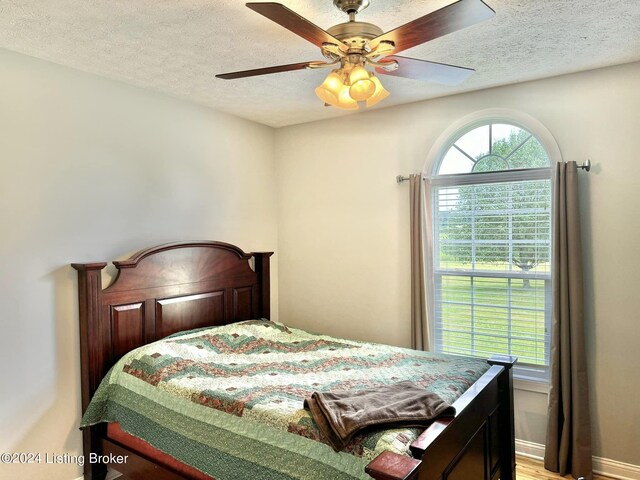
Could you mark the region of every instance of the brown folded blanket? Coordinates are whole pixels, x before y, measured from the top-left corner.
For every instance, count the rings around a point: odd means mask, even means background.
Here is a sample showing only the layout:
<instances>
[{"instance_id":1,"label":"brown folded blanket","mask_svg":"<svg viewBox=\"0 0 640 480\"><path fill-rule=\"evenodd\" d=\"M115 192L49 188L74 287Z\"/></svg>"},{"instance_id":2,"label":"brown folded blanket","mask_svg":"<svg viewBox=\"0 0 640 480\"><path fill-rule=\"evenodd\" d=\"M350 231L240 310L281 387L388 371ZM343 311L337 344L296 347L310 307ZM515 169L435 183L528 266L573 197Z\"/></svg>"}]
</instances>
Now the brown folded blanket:
<instances>
[{"instance_id":1,"label":"brown folded blanket","mask_svg":"<svg viewBox=\"0 0 640 480\"><path fill-rule=\"evenodd\" d=\"M357 432L365 428L374 426L397 427L413 426L418 427L426 426L439 416L455 416L455 408L448 404L437 394L429 392L410 381L405 381L373 388L354 391L315 393L305 400L304 407L309 409L320 430L336 451L341 450Z\"/></svg>"}]
</instances>

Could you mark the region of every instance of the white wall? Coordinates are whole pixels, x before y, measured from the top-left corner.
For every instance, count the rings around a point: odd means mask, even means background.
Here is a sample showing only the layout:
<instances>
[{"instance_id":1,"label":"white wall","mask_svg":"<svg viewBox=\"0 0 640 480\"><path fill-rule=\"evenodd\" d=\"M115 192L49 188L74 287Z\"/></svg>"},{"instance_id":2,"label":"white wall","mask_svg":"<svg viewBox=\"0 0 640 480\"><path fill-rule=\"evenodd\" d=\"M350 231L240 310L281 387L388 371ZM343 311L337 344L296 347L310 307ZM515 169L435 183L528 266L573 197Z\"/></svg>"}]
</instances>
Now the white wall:
<instances>
[{"instance_id":1,"label":"white wall","mask_svg":"<svg viewBox=\"0 0 640 480\"><path fill-rule=\"evenodd\" d=\"M0 451L81 454L79 366L76 276L70 262L108 261L144 247L178 240L211 239L234 243L246 250L277 250L273 133L272 129L160 95L0 50L0 303L2 307L0 337ZM10 466L0 464L0 479L70 480L81 476L81 468L74 465L40 465ZM274 260L272 295L277 300L277 256ZM277 302L271 304L277 318Z\"/></svg>"},{"instance_id":2,"label":"white wall","mask_svg":"<svg viewBox=\"0 0 640 480\"><path fill-rule=\"evenodd\" d=\"M595 165L591 173L581 173L581 196L586 274L586 314L595 455L640 466L640 409L636 400L640 395L637 372L640 356L638 239L640 235L640 136L640 88L640 63L627 65L471 93L276 130L276 150L279 197L279 262L280 319L293 325L336 335L409 346L410 336L408 185L395 183L395 175L423 171L428 150L443 131L462 116L488 108L512 108L535 117L553 133L565 160L592 160ZM546 416L546 394L517 392L517 438L543 444Z\"/></svg>"}]
</instances>

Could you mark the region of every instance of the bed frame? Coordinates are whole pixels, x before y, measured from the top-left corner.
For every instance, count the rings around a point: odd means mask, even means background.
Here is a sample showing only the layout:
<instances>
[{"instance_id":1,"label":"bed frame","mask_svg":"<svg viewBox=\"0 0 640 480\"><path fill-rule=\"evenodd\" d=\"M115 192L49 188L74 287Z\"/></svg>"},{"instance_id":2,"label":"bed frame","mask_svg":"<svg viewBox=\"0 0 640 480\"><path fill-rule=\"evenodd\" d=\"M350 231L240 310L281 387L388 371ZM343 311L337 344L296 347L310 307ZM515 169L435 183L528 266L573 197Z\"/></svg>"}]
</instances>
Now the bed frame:
<instances>
[{"instance_id":1,"label":"bed frame","mask_svg":"<svg viewBox=\"0 0 640 480\"><path fill-rule=\"evenodd\" d=\"M135 348L179 331L212 325L222 325L254 318L270 318L270 252L245 253L236 246L219 242L201 241L168 244L143 250L124 261L113 261L119 273L109 287L102 289L102 272L107 263L73 263L78 275L81 365L82 405L83 413L107 371L122 355ZM414 458L384 452L366 466L366 472L376 480L515 480L515 454L512 373L515 357L497 356L489 360L491 368L454 403L457 413L455 418L433 422L410 447ZM91 453L106 459L121 455L129 456L125 464L84 462L84 480L104 480L108 466L130 479L179 480L188 478L109 438L104 423L83 430L83 447L86 460Z\"/></svg>"}]
</instances>

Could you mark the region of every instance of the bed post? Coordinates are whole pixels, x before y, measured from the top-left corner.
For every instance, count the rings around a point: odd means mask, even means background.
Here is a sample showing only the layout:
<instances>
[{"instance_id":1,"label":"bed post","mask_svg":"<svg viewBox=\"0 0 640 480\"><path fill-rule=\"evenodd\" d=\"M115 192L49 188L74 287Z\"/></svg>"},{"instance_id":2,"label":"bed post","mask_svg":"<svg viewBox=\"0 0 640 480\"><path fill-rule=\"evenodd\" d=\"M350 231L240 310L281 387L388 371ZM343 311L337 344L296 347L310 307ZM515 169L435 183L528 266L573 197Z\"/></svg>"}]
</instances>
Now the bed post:
<instances>
[{"instance_id":1,"label":"bed post","mask_svg":"<svg viewBox=\"0 0 640 480\"><path fill-rule=\"evenodd\" d=\"M79 264L75 263L71 266L78 271L78 284L81 363L82 413L84 414L94 393L105 373L105 366L106 358L104 348L103 325L101 321L102 305L102 285L101 272L107 263L95 263ZM85 458L84 475L84 480L103 480L107 472L106 465L99 463L90 463L88 459L90 452L100 454L100 448L98 431L102 425L83 429L83 449Z\"/></svg>"},{"instance_id":2,"label":"bed post","mask_svg":"<svg viewBox=\"0 0 640 480\"><path fill-rule=\"evenodd\" d=\"M498 419L498 426L500 442L500 469L501 473L500 480L515 480L516 476L515 471L516 464L515 459L515 438L514 415L513 380L513 372L512 368L517 361L517 357L508 355L494 355L487 361L491 365L497 365L505 368L498 380L498 385L500 408Z\"/></svg>"},{"instance_id":3,"label":"bed post","mask_svg":"<svg viewBox=\"0 0 640 480\"><path fill-rule=\"evenodd\" d=\"M254 257L255 272L258 274L258 280L260 288L259 297L259 309L258 316L265 318L270 319L270 258L273 254L273 252L254 252L250 254Z\"/></svg>"},{"instance_id":4,"label":"bed post","mask_svg":"<svg viewBox=\"0 0 640 480\"><path fill-rule=\"evenodd\" d=\"M413 480L417 479L422 461L414 458L388 451L384 451L365 467L365 471L369 476L376 480Z\"/></svg>"}]
</instances>

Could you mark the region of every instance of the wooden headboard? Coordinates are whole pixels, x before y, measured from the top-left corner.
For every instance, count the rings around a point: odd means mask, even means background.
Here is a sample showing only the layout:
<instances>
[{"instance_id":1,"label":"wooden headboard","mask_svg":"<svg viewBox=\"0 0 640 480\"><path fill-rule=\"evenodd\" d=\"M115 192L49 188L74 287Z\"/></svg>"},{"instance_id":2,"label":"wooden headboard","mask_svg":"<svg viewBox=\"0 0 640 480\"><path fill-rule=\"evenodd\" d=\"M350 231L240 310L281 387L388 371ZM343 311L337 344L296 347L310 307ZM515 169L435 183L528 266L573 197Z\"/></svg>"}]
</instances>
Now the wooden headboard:
<instances>
[{"instance_id":1,"label":"wooden headboard","mask_svg":"<svg viewBox=\"0 0 640 480\"><path fill-rule=\"evenodd\" d=\"M123 355L133 349L179 331L214 325L222 325L254 318L270 318L270 257L274 252L245 253L238 247L223 242L199 241L167 244L140 251L125 261L113 261L119 273L110 286L102 288L102 270L107 263L75 263L71 266L78 271L78 285L81 354L82 404L84 412L103 377L111 366ZM249 264L254 258L254 270Z\"/></svg>"}]
</instances>

